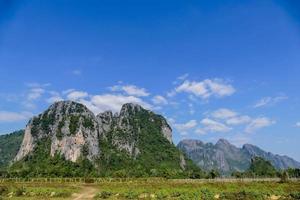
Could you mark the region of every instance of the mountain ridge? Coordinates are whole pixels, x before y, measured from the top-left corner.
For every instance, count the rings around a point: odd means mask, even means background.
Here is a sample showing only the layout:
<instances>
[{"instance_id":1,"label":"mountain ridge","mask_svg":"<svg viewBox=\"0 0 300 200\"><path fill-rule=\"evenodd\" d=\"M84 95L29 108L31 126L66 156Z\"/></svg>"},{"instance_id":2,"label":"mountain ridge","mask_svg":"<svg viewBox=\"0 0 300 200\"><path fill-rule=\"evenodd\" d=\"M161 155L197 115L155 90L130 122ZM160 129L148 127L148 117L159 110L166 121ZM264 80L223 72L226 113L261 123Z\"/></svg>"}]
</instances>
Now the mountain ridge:
<instances>
[{"instance_id":1,"label":"mountain ridge","mask_svg":"<svg viewBox=\"0 0 300 200\"><path fill-rule=\"evenodd\" d=\"M234 171L244 171L250 166L251 158L258 156L270 161L276 169L296 168L300 168L300 162L297 161L287 156L274 154L270 152L267 152L256 146L251 144L244 144L241 148L237 147L224 139L220 139L214 144L210 142L206 143L200 140L190 139L186 139L181 141L177 144L177 147L184 152L185 152L188 157L193 160L196 165L206 170L219 169L221 173L226 174L230 173Z\"/></svg>"}]
</instances>

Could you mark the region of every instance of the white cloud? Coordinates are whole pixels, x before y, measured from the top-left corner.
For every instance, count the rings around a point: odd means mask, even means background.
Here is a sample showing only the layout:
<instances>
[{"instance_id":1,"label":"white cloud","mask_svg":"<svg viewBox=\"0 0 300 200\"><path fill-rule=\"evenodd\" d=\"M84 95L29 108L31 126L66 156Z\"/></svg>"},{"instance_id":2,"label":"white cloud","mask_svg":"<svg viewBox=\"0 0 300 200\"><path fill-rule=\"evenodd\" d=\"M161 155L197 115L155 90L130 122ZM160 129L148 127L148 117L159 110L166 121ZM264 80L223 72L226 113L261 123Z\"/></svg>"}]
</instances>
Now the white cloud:
<instances>
[{"instance_id":1,"label":"white cloud","mask_svg":"<svg viewBox=\"0 0 300 200\"><path fill-rule=\"evenodd\" d=\"M145 88L140 88L134 85L116 85L111 87L110 86L110 90L115 92L118 91L124 91L126 94L134 96L141 97L149 96L151 94L147 92Z\"/></svg>"},{"instance_id":2,"label":"white cloud","mask_svg":"<svg viewBox=\"0 0 300 200\"><path fill-rule=\"evenodd\" d=\"M187 122L182 124L178 124L174 123L174 126L178 132L182 135L186 135L188 134L188 130L189 131L197 126L197 124L196 120L191 120Z\"/></svg>"},{"instance_id":3,"label":"white cloud","mask_svg":"<svg viewBox=\"0 0 300 200\"><path fill-rule=\"evenodd\" d=\"M126 103L135 103L140 105L147 109L151 109L153 107L152 106L141 99L137 97L133 96L116 95L110 94L104 94L102 95L98 95L92 96L90 101L84 101L82 102L86 104L86 106L90 108L93 112L98 113L110 110L114 112L119 112L122 106ZM87 104L85 103L88 102Z\"/></svg>"},{"instance_id":4,"label":"white cloud","mask_svg":"<svg viewBox=\"0 0 300 200\"><path fill-rule=\"evenodd\" d=\"M202 129L206 132L228 132L232 129L231 128L222 123L218 122L208 118L206 118L202 120L201 123L203 127Z\"/></svg>"},{"instance_id":5,"label":"white cloud","mask_svg":"<svg viewBox=\"0 0 300 200\"><path fill-rule=\"evenodd\" d=\"M220 79L216 79L210 80L211 79L207 79L205 80L200 82L185 80L182 84L175 88L175 92L177 93L186 92L184 93L189 93L201 98L206 99L212 96L219 97L223 97L232 95L235 91L234 87Z\"/></svg>"},{"instance_id":6,"label":"white cloud","mask_svg":"<svg viewBox=\"0 0 300 200\"><path fill-rule=\"evenodd\" d=\"M201 135L205 135L207 132L202 128L197 128L195 131L196 134Z\"/></svg>"},{"instance_id":7,"label":"white cloud","mask_svg":"<svg viewBox=\"0 0 300 200\"><path fill-rule=\"evenodd\" d=\"M238 113L232 110L225 108L221 108L211 113L210 116L214 118L215 119L219 119L223 121L228 125L238 125L247 124L251 122L252 118L246 115L241 115Z\"/></svg>"},{"instance_id":8,"label":"white cloud","mask_svg":"<svg viewBox=\"0 0 300 200\"><path fill-rule=\"evenodd\" d=\"M46 102L51 104L56 102L64 100L61 96L57 95L51 97L47 99L46 98Z\"/></svg>"},{"instance_id":9,"label":"white cloud","mask_svg":"<svg viewBox=\"0 0 300 200\"><path fill-rule=\"evenodd\" d=\"M272 106L277 104L278 103L287 99L288 99L288 97L284 95L279 95L281 96L273 97L265 97L259 100L253 107L256 108L268 106Z\"/></svg>"},{"instance_id":10,"label":"white cloud","mask_svg":"<svg viewBox=\"0 0 300 200\"><path fill-rule=\"evenodd\" d=\"M226 124L231 125L237 125L246 124L250 122L251 122L251 118L249 116L245 115L241 116L236 116L232 118L230 118L226 120Z\"/></svg>"},{"instance_id":11,"label":"white cloud","mask_svg":"<svg viewBox=\"0 0 300 200\"><path fill-rule=\"evenodd\" d=\"M187 73L186 73L182 75L177 78L179 80L184 80L188 78L189 74Z\"/></svg>"},{"instance_id":12,"label":"white cloud","mask_svg":"<svg viewBox=\"0 0 300 200\"><path fill-rule=\"evenodd\" d=\"M300 127L300 122L297 122L295 126L298 127Z\"/></svg>"},{"instance_id":13,"label":"white cloud","mask_svg":"<svg viewBox=\"0 0 300 200\"><path fill-rule=\"evenodd\" d=\"M82 71L77 69L73 70L72 73L73 75L77 75L78 76L82 74Z\"/></svg>"},{"instance_id":14,"label":"white cloud","mask_svg":"<svg viewBox=\"0 0 300 200\"><path fill-rule=\"evenodd\" d=\"M67 94L72 92L76 90L74 89L69 89L62 91L62 94L66 95Z\"/></svg>"},{"instance_id":15,"label":"white cloud","mask_svg":"<svg viewBox=\"0 0 300 200\"><path fill-rule=\"evenodd\" d=\"M30 88L42 88L47 87L51 85L50 83L43 83L43 84L35 82L29 82L31 83L26 83L25 85Z\"/></svg>"},{"instance_id":16,"label":"white cloud","mask_svg":"<svg viewBox=\"0 0 300 200\"><path fill-rule=\"evenodd\" d=\"M167 105L168 103L167 99L160 95L157 95L152 98L152 102L157 105Z\"/></svg>"},{"instance_id":17,"label":"white cloud","mask_svg":"<svg viewBox=\"0 0 300 200\"><path fill-rule=\"evenodd\" d=\"M251 133L255 132L260 129L266 127L270 126L276 122L268 118L264 117L259 117L261 118L256 118L251 121L250 124L248 124L245 130L246 133Z\"/></svg>"},{"instance_id":18,"label":"white cloud","mask_svg":"<svg viewBox=\"0 0 300 200\"><path fill-rule=\"evenodd\" d=\"M220 108L222 109L219 109L215 111L211 114L212 117L218 119L226 119L231 118L237 116L237 113L229 109L224 108Z\"/></svg>"},{"instance_id":19,"label":"white cloud","mask_svg":"<svg viewBox=\"0 0 300 200\"><path fill-rule=\"evenodd\" d=\"M84 98L88 96L88 93L83 91L71 91L71 92L67 94L67 98L70 100L76 101L76 100Z\"/></svg>"},{"instance_id":20,"label":"white cloud","mask_svg":"<svg viewBox=\"0 0 300 200\"><path fill-rule=\"evenodd\" d=\"M29 119L33 114L28 112L21 112L21 113L5 111L0 111L0 122L13 122L25 120Z\"/></svg>"},{"instance_id":21,"label":"white cloud","mask_svg":"<svg viewBox=\"0 0 300 200\"><path fill-rule=\"evenodd\" d=\"M30 101L38 99L45 93L45 90L42 88L31 88L28 94L27 95L27 99Z\"/></svg>"},{"instance_id":22,"label":"white cloud","mask_svg":"<svg viewBox=\"0 0 300 200\"><path fill-rule=\"evenodd\" d=\"M204 83L205 82L191 82L187 80L175 89L175 90L177 93L181 92L185 92L195 94L193 95L204 97L202 98L206 98L210 95L208 95L208 91Z\"/></svg>"}]
</instances>

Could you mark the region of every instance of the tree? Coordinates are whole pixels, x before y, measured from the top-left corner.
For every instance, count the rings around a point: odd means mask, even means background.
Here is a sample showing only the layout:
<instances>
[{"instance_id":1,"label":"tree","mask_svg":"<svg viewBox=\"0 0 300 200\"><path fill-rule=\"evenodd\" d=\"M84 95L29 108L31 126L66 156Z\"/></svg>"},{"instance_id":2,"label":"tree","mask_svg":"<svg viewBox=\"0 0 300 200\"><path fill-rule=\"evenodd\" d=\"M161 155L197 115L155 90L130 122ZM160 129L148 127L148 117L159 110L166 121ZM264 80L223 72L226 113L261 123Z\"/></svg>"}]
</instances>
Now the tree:
<instances>
[{"instance_id":1,"label":"tree","mask_svg":"<svg viewBox=\"0 0 300 200\"><path fill-rule=\"evenodd\" d=\"M284 183L288 182L289 178L289 175L287 171L286 170L282 172L280 178L281 179L280 182Z\"/></svg>"},{"instance_id":2,"label":"tree","mask_svg":"<svg viewBox=\"0 0 300 200\"><path fill-rule=\"evenodd\" d=\"M208 176L209 178L214 179L220 177L220 174L218 170L214 169L213 169L209 172Z\"/></svg>"},{"instance_id":3,"label":"tree","mask_svg":"<svg viewBox=\"0 0 300 200\"><path fill-rule=\"evenodd\" d=\"M273 165L268 161L260 157L255 157L251 159L251 163L249 169L245 172L248 173L254 173L252 174L256 177L275 177L277 172Z\"/></svg>"}]
</instances>

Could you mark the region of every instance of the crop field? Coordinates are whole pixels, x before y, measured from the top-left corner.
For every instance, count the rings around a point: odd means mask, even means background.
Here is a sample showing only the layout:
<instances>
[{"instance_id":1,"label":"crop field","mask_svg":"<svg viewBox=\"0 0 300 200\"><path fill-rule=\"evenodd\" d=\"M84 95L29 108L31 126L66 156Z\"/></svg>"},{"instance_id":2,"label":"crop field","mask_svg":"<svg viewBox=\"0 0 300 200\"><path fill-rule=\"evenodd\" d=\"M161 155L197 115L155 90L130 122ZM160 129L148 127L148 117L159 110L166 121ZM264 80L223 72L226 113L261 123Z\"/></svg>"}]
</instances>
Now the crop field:
<instances>
[{"instance_id":1,"label":"crop field","mask_svg":"<svg viewBox=\"0 0 300 200\"><path fill-rule=\"evenodd\" d=\"M228 200L259 200L268 199L273 200L280 199L300 199L300 182L295 180L285 183L281 183L277 181L265 181L260 180L250 181L242 181L238 180L228 181L216 180L212 181L198 180L176 180L154 179L132 179L130 180L108 180L99 182L89 181L91 183L77 182L53 181L29 181L25 182L3 181L0 184L0 199L11 199L16 200L21 199L29 200L45 199L62 200L107 199L113 199L117 200L134 199L188 199L211 200L215 199Z\"/></svg>"}]
</instances>

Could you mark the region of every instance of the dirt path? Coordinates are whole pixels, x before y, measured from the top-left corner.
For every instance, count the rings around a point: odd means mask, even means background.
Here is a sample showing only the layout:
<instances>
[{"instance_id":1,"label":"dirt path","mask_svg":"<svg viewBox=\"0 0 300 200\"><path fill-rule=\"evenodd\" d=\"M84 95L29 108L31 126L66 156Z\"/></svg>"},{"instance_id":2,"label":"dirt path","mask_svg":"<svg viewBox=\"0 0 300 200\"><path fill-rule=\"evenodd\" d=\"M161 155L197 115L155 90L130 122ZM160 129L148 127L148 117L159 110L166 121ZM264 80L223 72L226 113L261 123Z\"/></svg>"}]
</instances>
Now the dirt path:
<instances>
[{"instance_id":1,"label":"dirt path","mask_svg":"<svg viewBox=\"0 0 300 200\"><path fill-rule=\"evenodd\" d=\"M72 195L72 200L92 200L96 194L98 190L97 189L95 186L90 186L86 185L82 187L79 193L76 193Z\"/></svg>"}]
</instances>

